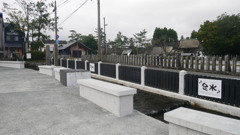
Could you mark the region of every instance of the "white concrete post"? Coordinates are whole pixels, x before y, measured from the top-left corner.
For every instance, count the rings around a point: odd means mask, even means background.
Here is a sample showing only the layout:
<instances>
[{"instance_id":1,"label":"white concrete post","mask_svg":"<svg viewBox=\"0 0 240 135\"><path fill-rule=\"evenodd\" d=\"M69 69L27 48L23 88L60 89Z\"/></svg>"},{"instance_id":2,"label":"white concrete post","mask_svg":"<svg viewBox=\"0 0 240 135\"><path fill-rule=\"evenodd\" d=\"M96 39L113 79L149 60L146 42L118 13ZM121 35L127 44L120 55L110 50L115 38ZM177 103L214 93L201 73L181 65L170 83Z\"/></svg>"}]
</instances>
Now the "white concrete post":
<instances>
[{"instance_id":1,"label":"white concrete post","mask_svg":"<svg viewBox=\"0 0 240 135\"><path fill-rule=\"evenodd\" d=\"M100 74L101 70L101 67L100 66L102 62L100 60L98 63L98 75L102 75Z\"/></svg>"},{"instance_id":2,"label":"white concrete post","mask_svg":"<svg viewBox=\"0 0 240 135\"><path fill-rule=\"evenodd\" d=\"M67 68L69 68L69 64L68 63L69 59L67 59Z\"/></svg>"},{"instance_id":3,"label":"white concrete post","mask_svg":"<svg viewBox=\"0 0 240 135\"><path fill-rule=\"evenodd\" d=\"M88 60L85 60L85 70L87 70L87 64Z\"/></svg>"},{"instance_id":4,"label":"white concrete post","mask_svg":"<svg viewBox=\"0 0 240 135\"><path fill-rule=\"evenodd\" d=\"M77 69L77 59L75 59L75 69Z\"/></svg>"},{"instance_id":5,"label":"white concrete post","mask_svg":"<svg viewBox=\"0 0 240 135\"><path fill-rule=\"evenodd\" d=\"M119 80L119 69L120 63L117 63L116 66L116 79Z\"/></svg>"},{"instance_id":6,"label":"white concrete post","mask_svg":"<svg viewBox=\"0 0 240 135\"><path fill-rule=\"evenodd\" d=\"M179 73L179 94L185 95L184 94L184 84L185 80L184 82L184 76L188 73L184 70L181 70Z\"/></svg>"},{"instance_id":7,"label":"white concrete post","mask_svg":"<svg viewBox=\"0 0 240 135\"><path fill-rule=\"evenodd\" d=\"M141 85L143 85L144 87L145 83L145 69L147 69L147 67L146 66L142 66L141 69Z\"/></svg>"},{"instance_id":8,"label":"white concrete post","mask_svg":"<svg viewBox=\"0 0 240 135\"><path fill-rule=\"evenodd\" d=\"M62 62L63 58L61 58L60 61L60 66L62 66Z\"/></svg>"}]
</instances>

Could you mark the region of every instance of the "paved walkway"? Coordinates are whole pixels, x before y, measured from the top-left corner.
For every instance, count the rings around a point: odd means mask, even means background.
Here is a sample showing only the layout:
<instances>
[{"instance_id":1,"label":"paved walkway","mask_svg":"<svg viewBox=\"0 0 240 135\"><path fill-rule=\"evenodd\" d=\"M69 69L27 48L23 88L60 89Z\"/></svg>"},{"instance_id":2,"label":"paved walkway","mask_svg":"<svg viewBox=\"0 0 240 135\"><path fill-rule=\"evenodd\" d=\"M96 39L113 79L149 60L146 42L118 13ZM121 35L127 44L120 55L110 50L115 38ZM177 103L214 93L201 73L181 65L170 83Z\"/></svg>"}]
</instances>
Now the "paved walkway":
<instances>
[{"instance_id":1,"label":"paved walkway","mask_svg":"<svg viewBox=\"0 0 240 135\"><path fill-rule=\"evenodd\" d=\"M0 135L168 135L168 125L161 122L136 111L130 116L120 118L103 109L79 96L79 91L77 87L65 87L53 78L45 75L40 74L36 71L28 69L16 69L0 67Z\"/></svg>"}]
</instances>

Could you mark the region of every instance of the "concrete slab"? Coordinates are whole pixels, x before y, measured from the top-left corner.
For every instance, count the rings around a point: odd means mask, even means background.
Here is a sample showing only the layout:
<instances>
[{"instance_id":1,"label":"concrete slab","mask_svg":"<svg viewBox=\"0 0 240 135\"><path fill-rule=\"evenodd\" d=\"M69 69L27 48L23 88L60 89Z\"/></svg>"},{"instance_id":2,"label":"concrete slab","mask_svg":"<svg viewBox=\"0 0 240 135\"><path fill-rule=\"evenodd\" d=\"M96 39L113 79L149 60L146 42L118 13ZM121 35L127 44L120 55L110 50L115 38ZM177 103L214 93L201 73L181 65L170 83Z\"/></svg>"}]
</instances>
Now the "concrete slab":
<instances>
[{"instance_id":1,"label":"concrete slab","mask_svg":"<svg viewBox=\"0 0 240 135\"><path fill-rule=\"evenodd\" d=\"M168 125L160 121L154 119L134 110L133 114L126 117L118 117L90 102L78 96L80 95L77 87L65 87L53 78L29 69L19 69L21 70L0 67L0 135L31 135L35 134L42 135L48 134L49 135L97 135L113 135L117 134L122 135L130 135L134 134L141 135L156 135L154 134L163 135L168 135Z\"/></svg>"}]
</instances>

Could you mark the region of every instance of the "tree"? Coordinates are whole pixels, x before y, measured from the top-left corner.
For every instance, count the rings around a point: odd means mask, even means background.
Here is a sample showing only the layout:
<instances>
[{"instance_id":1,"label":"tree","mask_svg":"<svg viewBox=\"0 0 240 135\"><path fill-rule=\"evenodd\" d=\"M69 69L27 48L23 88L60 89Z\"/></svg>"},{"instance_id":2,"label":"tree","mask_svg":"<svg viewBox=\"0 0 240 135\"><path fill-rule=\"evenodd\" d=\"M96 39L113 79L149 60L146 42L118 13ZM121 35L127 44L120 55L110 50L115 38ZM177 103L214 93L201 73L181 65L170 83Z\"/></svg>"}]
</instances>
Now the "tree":
<instances>
[{"instance_id":1,"label":"tree","mask_svg":"<svg viewBox=\"0 0 240 135\"><path fill-rule=\"evenodd\" d=\"M31 22L33 30L33 32L32 34L34 42L36 42L35 44L37 49L43 47L42 41L47 40L51 37L46 34L46 30L50 30L53 29L54 25L53 20L54 22L54 19L50 17L50 12L49 14L48 9L52 6L45 4L46 0L41 0L36 3L31 3L33 7L33 14L35 17Z\"/></svg>"},{"instance_id":2,"label":"tree","mask_svg":"<svg viewBox=\"0 0 240 135\"><path fill-rule=\"evenodd\" d=\"M197 37L197 33L194 29L191 34L191 39L196 39Z\"/></svg>"},{"instance_id":3,"label":"tree","mask_svg":"<svg viewBox=\"0 0 240 135\"><path fill-rule=\"evenodd\" d=\"M144 29L145 30L141 31L140 32L133 35L135 39L135 42L137 46L137 54L141 53L139 51L139 49L141 49L146 48L150 46L151 44L150 45L150 40L146 38L147 31Z\"/></svg>"},{"instance_id":4,"label":"tree","mask_svg":"<svg viewBox=\"0 0 240 135\"><path fill-rule=\"evenodd\" d=\"M197 37L203 47L203 50L205 54L216 55L223 55L227 54L234 55L239 55L240 53L240 14L234 15L227 15L226 13L219 16L218 15L217 20L211 22L209 21L204 22L204 24L200 26L200 29L198 30Z\"/></svg>"},{"instance_id":5,"label":"tree","mask_svg":"<svg viewBox=\"0 0 240 135\"><path fill-rule=\"evenodd\" d=\"M80 42L81 42L92 50L89 51L89 54L97 54L98 46L97 45L97 41L93 35L91 34L87 35L89 36L83 36L85 35L81 36L81 38Z\"/></svg>"},{"instance_id":6,"label":"tree","mask_svg":"<svg viewBox=\"0 0 240 135\"><path fill-rule=\"evenodd\" d=\"M169 46L173 46L173 47L177 46L178 42L178 38L177 33L176 31L170 28L171 29L167 29L166 27L162 28L155 28L154 34L153 35L152 44L156 46L162 47L162 48L164 52L164 53L168 55L167 52L167 47ZM182 37L183 39L183 36Z\"/></svg>"},{"instance_id":7,"label":"tree","mask_svg":"<svg viewBox=\"0 0 240 135\"><path fill-rule=\"evenodd\" d=\"M71 34L71 35L67 37L70 38L69 42L80 41L82 39L82 35L79 33L78 33L74 30L70 30Z\"/></svg>"}]
</instances>

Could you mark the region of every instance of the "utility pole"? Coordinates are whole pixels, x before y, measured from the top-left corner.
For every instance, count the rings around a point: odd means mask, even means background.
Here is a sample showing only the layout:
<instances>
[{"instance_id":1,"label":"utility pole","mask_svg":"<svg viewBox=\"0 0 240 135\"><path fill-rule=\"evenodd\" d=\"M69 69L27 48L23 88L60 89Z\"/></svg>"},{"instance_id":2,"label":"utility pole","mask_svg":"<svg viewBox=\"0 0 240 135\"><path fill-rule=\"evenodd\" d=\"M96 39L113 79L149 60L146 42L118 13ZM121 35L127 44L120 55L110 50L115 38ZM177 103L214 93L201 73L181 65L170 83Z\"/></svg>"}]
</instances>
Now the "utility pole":
<instances>
[{"instance_id":1,"label":"utility pole","mask_svg":"<svg viewBox=\"0 0 240 135\"><path fill-rule=\"evenodd\" d=\"M55 37L54 52L54 64L55 66L59 66L58 59L58 44L57 39L58 41L57 28L57 11L56 0L55 1L55 5L54 9L55 13Z\"/></svg>"},{"instance_id":2,"label":"utility pole","mask_svg":"<svg viewBox=\"0 0 240 135\"><path fill-rule=\"evenodd\" d=\"M103 18L104 20L104 43L105 51L105 55L107 55L107 50L106 37L106 28L107 24L105 22L105 17Z\"/></svg>"},{"instance_id":3,"label":"utility pole","mask_svg":"<svg viewBox=\"0 0 240 135\"><path fill-rule=\"evenodd\" d=\"M25 48L25 50L26 48L25 53L28 53L29 43L29 4L27 4L27 42Z\"/></svg>"},{"instance_id":4,"label":"utility pole","mask_svg":"<svg viewBox=\"0 0 240 135\"><path fill-rule=\"evenodd\" d=\"M100 0L98 0L97 4L98 6L98 61L101 61L101 31L100 18Z\"/></svg>"}]
</instances>

